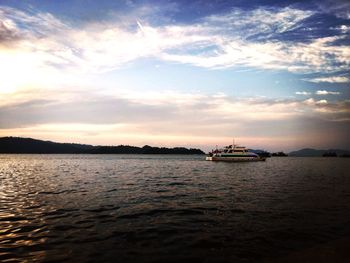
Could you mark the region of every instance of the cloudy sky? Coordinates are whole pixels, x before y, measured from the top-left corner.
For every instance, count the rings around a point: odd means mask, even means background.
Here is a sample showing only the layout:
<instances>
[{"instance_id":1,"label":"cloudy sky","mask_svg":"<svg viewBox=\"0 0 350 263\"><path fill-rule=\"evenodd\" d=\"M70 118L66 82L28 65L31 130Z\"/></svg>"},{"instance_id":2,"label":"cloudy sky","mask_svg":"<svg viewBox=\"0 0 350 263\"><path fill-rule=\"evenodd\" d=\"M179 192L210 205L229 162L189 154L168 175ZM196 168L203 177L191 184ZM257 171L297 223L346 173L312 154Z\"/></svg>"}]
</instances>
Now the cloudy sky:
<instances>
[{"instance_id":1,"label":"cloudy sky","mask_svg":"<svg viewBox=\"0 0 350 263\"><path fill-rule=\"evenodd\" d=\"M238 143L249 147L288 151L304 147L328 148L333 147L350 149L349 131L350 125L350 2L345 0L305 1L244 1L179 1L132 0L110 1L103 0L45 1L34 0L14 1L0 0L0 136L19 136L58 141L109 145L120 144L200 147L205 150L231 143L233 136Z\"/></svg>"}]
</instances>

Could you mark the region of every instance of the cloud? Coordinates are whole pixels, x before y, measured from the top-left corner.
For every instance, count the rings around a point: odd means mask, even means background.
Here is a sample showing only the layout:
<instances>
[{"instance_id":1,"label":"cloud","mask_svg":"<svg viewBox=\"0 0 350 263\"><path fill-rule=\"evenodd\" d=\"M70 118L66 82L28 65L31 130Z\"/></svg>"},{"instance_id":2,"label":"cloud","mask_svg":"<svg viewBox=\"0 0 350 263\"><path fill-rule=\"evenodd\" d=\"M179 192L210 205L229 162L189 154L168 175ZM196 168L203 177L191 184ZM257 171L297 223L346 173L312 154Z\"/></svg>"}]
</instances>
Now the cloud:
<instances>
[{"instance_id":1,"label":"cloud","mask_svg":"<svg viewBox=\"0 0 350 263\"><path fill-rule=\"evenodd\" d=\"M300 125L306 121L309 123L317 121L326 125L336 122L335 128L341 123L350 121L349 101L329 101L310 99L306 100L288 99L246 98L234 97L222 92L209 95L197 92L193 93L185 93L174 91L149 91L141 93L128 91L125 89L104 91L100 88L64 87L47 89L27 89L6 95L4 100L0 100L0 135L10 135L25 136L66 141L65 136L69 135L72 140L88 143L107 144L116 143L172 145L177 144L197 146L203 143L222 143L233 136L239 138L241 143L260 142L262 146L267 143L283 145L308 136L318 132L311 127L303 134L299 134Z\"/></svg>"},{"instance_id":2,"label":"cloud","mask_svg":"<svg viewBox=\"0 0 350 263\"><path fill-rule=\"evenodd\" d=\"M339 92L335 92L324 90L319 90L314 94L319 95L338 95L342 93Z\"/></svg>"},{"instance_id":3,"label":"cloud","mask_svg":"<svg viewBox=\"0 0 350 263\"><path fill-rule=\"evenodd\" d=\"M62 22L49 13L42 13L24 12L14 8L4 6L0 6L0 44L6 44L7 42L11 42L25 39L30 40L51 36L58 32L64 31L69 29L66 24Z\"/></svg>"},{"instance_id":4,"label":"cloud","mask_svg":"<svg viewBox=\"0 0 350 263\"><path fill-rule=\"evenodd\" d=\"M350 79L348 77L342 76L332 76L330 77L322 77L310 79L303 79L306 81L317 83L325 82L332 83L346 83L350 82Z\"/></svg>"},{"instance_id":5,"label":"cloud","mask_svg":"<svg viewBox=\"0 0 350 263\"><path fill-rule=\"evenodd\" d=\"M335 72L341 70L347 70L349 67L350 51L350 47L346 46L332 46L332 43L341 38L339 37L328 37L317 39L308 44L302 43L267 42L259 43L255 43L239 40L228 40L218 41L216 54L189 55L167 54L162 55L164 59L183 63L192 64L196 66L208 68L226 68L243 66L248 67L273 70L284 70L296 73L329 72Z\"/></svg>"},{"instance_id":6,"label":"cloud","mask_svg":"<svg viewBox=\"0 0 350 263\"><path fill-rule=\"evenodd\" d=\"M0 41L7 47L0 50L0 58L3 65L0 69L10 79L2 81L3 87L9 87L17 74L22 74L22 81L14 86L25 85L21 82L43 82L41 77L56 84L68 74L90 74L114 70L127 65L141 58L156 58L166 61L187 64L210 69L244 67L271 70L283 70L300 73L321 72L335 72L341 70L348 70L350 62L350 46L335 44L345 36L337 36L316 38L306 43L286 41L277 37L297 28L303 20L311 16L314 12L290 8L274 9L266 9L260 8L249 11L235 9L222 16L209 16L189 25L180 25L168 24L154 26L147 21L147 15L143 19L122 21L110 19L99 23L93 22L78 26L68 22L64 22L49 13L24 12L13 8L0 7ZM338 77L337 81L346 81Z\"/></svg>"},{"instance_id":7,"label":"cloud","mask_svg":"<svg viewBox=\"0 0 350 263\"><path fill-rule=\"evenodd\" d=\"M321 105L328 104L328 101L323 99L323 100L316 101L316 105L317 104Z\"/></svg>"},{"instance_id":8,"label":"cloud","mask_svg":"<svg viewBox=\"0 0 350 263\"><path fill-rule=\"evenodd\" d=\"M33 100L26 102L18 103L4 106L0 108L0 123L1 128L6 127L23 127L35 124L60 123L112 124L117 123L143 123L146 121L150 123L156 120L173 117L171 106L164 106L160 107L149 105L136 104L127 100L116 98L112 99L107 97L91 98L87 99L76 99L69 101L65 101L57 100L53 101L49 100Z\"/></svg>"},{"instance_id":9,"label":"cloud","mask_svg":"<svg viewBox=\"0 0 350 263\"><path fill-rule=\"evenodd\" d=\"M311 95L311 93L310 92L302 91L298 91L294 93L298 95L303 95L308 96L306 95Z\"/></svg>"},{"instance_id":10,"label":"cloud","mask_svg":"<svg viewBox=\"0 0 350 263\"><path fill-rule=\"evenodd\" d=\"M336 101L330 102L326 100L316 100L312 98L303 101L302 103L310 107L311 112L316 113L313 117L318 116L321 118L326 118L330 121L335 120L342 120L345 115L347 120L350 120L350 101L348 100ZM327 113L327 115L318 115L318 113Z\"/></svg>"},{"instance_id":11,"label":"cloud","mask_svg":"<svg viewBox=\"0 0 350 263\"><path fill-rule=\"evenodd\" d=\"M168 132L183 129L191 132L204 129L207 134L213 126L215 128L229 124L237 128L242 123L254 122L259 123L274 121L292 121L307 116L322 117L322 111L329 113L330 109L333 114L329 120L335 120L338 113L349 113L348 102L329 102L325 100L315 100L311 98L303 101L290 99L240 98L230 96L221 93L209 95L194 93L164 92L145 93L137 96L133 93L128 93L105 96L95 92L86 93L84 97L78 96L68 90L59 90L44 91L36 90L37 98L51 98L49 99L30 99L30 96L20 101L15 97L8 99L7 104L0 106L0 118L1 128L16 128L42 124L57 123L112 124L119 124L136 126L149 126L149 132L164 131Z\"/></svg>"},{"instance_id":12,"label":"cloud","mask_svg":"<svg viewBox=\"0 0 350 263\"><path fill-rule=\"evenodd\" d=\"M344 34L345 34L350 31L350 26L346 25L341 25L334 28L335 29L340 31Z\"/></svg>"},{"instance_id":13,"label":"cloud","mask_svg":"<svg viewBox=\"0 0 350 263\"><path fill-rule=\"evenodd\" d=\"M314 93L317 95L339 95L342 93L338 92L334 92L325 90L319 90ZM294 93L298 95L302 95L306 96L311 95L311 92L301 91L296 92ZM306 101L313 102L313 99L310 99Z\"/></svg>"},{"instance_id":14,"label":"cloud","mask_svg":"<svg viewBox=\"0 0 350 263\"><path fill-rule=\"evenodd\" d=\"M309 106L315 106L324 105L328 104L328 101L326 100L319 100L317 101L312 98L308 98L310 99L304 100L304 103ZM316 109L317 111L317 108Z\"/></svg>"},{"instance_id":15,"label":"cloud","mask_svg":"<svg viewBox=\"0 0 350 263\"><path fill-rule=\"evenodd\" d=\"M20 37L17 33L14 27L16 27L15 26L11 20L3 20L5 21L0 21L0 43L10 42L16 40L18 40Z\"/></svg>"},{"instance_id":16,"label":"cloud","mask_svg":"<svg viewBox=\"0 0 350 263\"><path fill-rule=\"evenodd\" d=\"M294 29L298 24L300 22L314 13L313 11L295 9L288 7L280 9L274 10L262 8L255 9L250 11L239 9L234 9L230 12L226 14L214 15L209 16L204 19L205 23L212 25L220 29L224 24L227 30L236 30L238 34L243 33L245 38L253 37L258 34L265 34L265 36L271 36L272 33L282 33Z\"/></svg>"},{"instance_id":17,"label":"cloud","mask_svg":"<svg viewBox=\"0 0 350 263\"><path fill-rule=\"evenodd\" d=\"M346 19L350 19L350 5L349 1L345 0L326 0L322 1L318 1L316 2L320 10L325 13L332 14L340 18Z\"/></svg>"},{"instance_id":18,"label":"cloud","mask_svg":"<svg viewBox=\"0 0 350 263\"><path fill-rule=\"evenodd\" d=\"M83 96L68 89L59 90L33 90L28 92L44 99L32 99L31 95L19 97L9 96L7 101L0 108L0 135L13 135L55 139L61 141L66 141L67 134L74 141L99 144L124 143L170 145L200 145L204 143L224 143L234 136L242 143L253 144L258 142L262 146L268 142L271 145L278 145L289 144L297 140L303 143L305 138L310 138L316 134L320 135L325 128L332 127L332 133L336 134L350 127L350 101L340 101L332 102L325 100L316 100L312 98L303 101L294 99L240 98L221 93L209 95L198 93L183 93L170 91L156 92L149 92L137 95L131 92L117 94L101 95L98 90L86 92ZM319 123L313 126L309 123ZM323 127L320 133L319 126Z\"/></svg>"}]
</instances>

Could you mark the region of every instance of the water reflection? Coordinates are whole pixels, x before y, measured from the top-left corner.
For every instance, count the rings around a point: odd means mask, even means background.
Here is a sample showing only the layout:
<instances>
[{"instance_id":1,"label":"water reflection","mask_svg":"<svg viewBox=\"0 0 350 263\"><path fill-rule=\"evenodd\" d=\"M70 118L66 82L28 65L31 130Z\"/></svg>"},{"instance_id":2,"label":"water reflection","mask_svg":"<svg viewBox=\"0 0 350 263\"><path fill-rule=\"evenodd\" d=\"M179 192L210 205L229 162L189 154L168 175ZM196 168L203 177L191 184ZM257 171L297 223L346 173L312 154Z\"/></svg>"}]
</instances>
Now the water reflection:
<instances>
[{"instance_id":1,"label":"water reflection","mask_svg":"<svg viewBox=\"0 0 350 263\"><path fill-rule=\"evenodd\" d=\"M294 158L271 159L266 162L236 164L204 162L201 157L168 156L164 158L158 156L64 155L0 155L0 196L1 200L0 215L0 260L39 261L114 261L116 257L122 262L137 261L197 260L201 259L231 261L259 260L273 253L283 253L340 236L350 225L350 180L346 173L349 166L345 159Z\"/></svg>"}]
</instances>

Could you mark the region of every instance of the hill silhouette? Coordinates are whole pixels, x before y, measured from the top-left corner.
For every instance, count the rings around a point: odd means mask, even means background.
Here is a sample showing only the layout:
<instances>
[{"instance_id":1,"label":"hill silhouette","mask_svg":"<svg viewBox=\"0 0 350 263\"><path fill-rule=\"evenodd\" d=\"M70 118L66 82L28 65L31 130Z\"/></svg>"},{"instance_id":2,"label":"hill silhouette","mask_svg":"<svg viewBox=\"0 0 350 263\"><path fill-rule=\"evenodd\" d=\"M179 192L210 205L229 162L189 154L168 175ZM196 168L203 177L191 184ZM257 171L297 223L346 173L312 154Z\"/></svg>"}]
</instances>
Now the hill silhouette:
<instances>
[{"instance_id":1,"label":"hill silhouette","mask_svg":"<svg viewBox=\"0 0 350 263\"><path fill-rule=\"evenodd\" d=\"M337 149L320 150L309 148L305 148L297 151L293 151L289 153L289 156L304 157L319 157L323 156L328 153L334 153L338 156L345 156L350 154L350 151L347 150Z\"/></svg>"},{"instance_id":2,"label":"hill silhouette","mask_svg":"<svg viewBox=\"0 0 350 263\"><path fill-rule=\"evenodd\" d=\"M60 143L49 141L38 140L30 138L12 137L2 137L0 140L0 153L9 153L14 154L18 153L33 154L205 154L202 150L198 149L179 147L171 148L146 146L140 147L126 145L110 146L96 146L83 144L67 143Z\"/></svg>"}]
</instances>

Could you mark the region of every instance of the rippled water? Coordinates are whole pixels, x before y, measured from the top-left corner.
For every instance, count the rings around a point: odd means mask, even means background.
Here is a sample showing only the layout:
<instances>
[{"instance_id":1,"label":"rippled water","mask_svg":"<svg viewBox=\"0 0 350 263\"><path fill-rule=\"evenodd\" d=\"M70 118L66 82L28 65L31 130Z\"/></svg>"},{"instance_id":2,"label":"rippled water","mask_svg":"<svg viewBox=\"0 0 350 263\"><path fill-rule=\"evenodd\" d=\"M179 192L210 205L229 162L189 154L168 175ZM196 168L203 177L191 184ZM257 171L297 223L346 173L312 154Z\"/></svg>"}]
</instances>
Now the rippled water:
<instances>
[{"instance_id":1,"label":"rippled water","mask_svg":"<svg viewBox=\"0 0 350 263\"><path fill-rule=\"evenodd\" d=\"M254 262L283 255L349 234L350 226L350 164L347 158L270 158L265 162L243 163L219 163L203 161L203 156L83 155L0 155L0 261L63 261L75 262L79 261L160 262L176 262L183 259L208 262L242 261Z\"/></svg>"}]
</instances>

